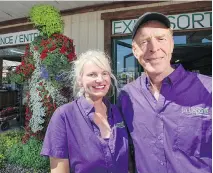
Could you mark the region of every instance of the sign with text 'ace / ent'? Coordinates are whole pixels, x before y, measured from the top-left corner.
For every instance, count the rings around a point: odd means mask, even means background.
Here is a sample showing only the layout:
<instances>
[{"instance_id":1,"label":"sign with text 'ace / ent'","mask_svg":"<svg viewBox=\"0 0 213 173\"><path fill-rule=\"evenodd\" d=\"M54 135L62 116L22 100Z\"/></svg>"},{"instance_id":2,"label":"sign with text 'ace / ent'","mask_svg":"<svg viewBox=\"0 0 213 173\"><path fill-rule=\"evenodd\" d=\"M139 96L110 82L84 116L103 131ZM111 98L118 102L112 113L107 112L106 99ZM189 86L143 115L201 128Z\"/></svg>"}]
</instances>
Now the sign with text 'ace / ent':
<instances>
[{"instance_id":1,"label":"sign with text 'ace / ent'","mask_svg":"<svg viewBox=\"0 0 213 173\"><path fill-rule=\"evenodd\" d=\"M36 37L39 35L39 31L37 30L29 30L27 31L17 32L13 33L5 34L0 35L0 47L12 45L16 45L25 44L32 42L35 38Z\"/></svg>"},{"instance_id":2,"label":"sign with text 'ace / ent'","mask_svg":"<svg viewBox=\"0 0 213 173\"><path fill-rule=\"evenodd\" d=\"M208 28L212 27L212 13L211 11L207 11L205 12L201 12L189 13L173 15L167 15L171 23L171 28L173 28L173 30L180 30L195 29L199 29ZM112 21L112 34L127 34L131 33L135 23L138 20L136 19L129 19L131 20L126 20Z\"/></svg>"}]
</instances>

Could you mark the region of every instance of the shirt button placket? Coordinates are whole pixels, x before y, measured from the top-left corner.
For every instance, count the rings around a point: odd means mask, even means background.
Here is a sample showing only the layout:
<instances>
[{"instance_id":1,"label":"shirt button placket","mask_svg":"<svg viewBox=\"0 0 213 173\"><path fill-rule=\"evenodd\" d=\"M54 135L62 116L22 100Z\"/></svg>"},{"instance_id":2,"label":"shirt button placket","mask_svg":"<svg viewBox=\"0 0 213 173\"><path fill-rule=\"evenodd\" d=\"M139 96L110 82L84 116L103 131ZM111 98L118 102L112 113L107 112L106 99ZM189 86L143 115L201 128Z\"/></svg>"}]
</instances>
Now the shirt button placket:
<instances>
[{"instance_id":1,"label":"shirt button placket","mask_svg":"<svg viewBox=\"0 0 213 173\"><path fill-rule=\"evenodd\" d=\"M161 167L160 169L159 167L160 170L164 172L165 171L164 168L165 170L166 160L164 150L164 126L162 116L163 115L159 113L157 114L158 120L158 128L157 133L158 131L157 135L158 133L157 137L157 141L159 148L158 153L159 151L159 155L157 156L159 156L158 160Z\"/></svg>"},{"instance_id":2,"label":"shirt button placket","mask_svg":"<svg viewBox=\"0 0 213 173\"><path fill-rule=\"evenodd\" d=\"M112 171L112 166L113 166L111 153L107 142L106 144L104 140L102 143L101 141L102 145L103 151L106 164L108 171L106 172L111 173Z\"/></svg>"},{"instance_id":3,"label":"shirt button placket","mask_svg":"<svg viewBox=\"0 0 213 173\"><path fill-rule=\"evenodd\" d=\"M161 161L160 165L161 164L163 166L164 166L164 162Z\"/></svg>"}]
</instances>

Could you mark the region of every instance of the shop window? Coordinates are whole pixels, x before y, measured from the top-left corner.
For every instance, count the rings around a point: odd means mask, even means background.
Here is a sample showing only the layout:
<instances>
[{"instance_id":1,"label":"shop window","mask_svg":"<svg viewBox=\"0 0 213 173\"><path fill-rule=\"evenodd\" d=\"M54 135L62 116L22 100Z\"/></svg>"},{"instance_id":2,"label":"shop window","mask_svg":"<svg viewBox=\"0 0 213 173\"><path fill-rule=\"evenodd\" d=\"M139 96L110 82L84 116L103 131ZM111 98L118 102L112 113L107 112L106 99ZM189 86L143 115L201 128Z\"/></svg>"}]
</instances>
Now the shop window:
<instances>
[{"instance_id":1,"label":"shop window","mask_svg":"<svg viewBox=\"0 0 213 173\"><path fill-rule=\"evenodd\" d=\"M175 32L174 35L175 48L174 49L171 63L174 64L181 63L184 67L187 70L203 74L210 76L212 75L212 32L211 30L208 30L204 31L200 31L180 32Z\"/></svg>"},{"instance_id":2,"label":"shop window","mask_svg":"<svg viewBox=\"0 0 213 173\"><path fill-rule=\"evenodd\" d=\"M10 89L14 88L14 84L11 84L9 78L8 79L8 74L13 70L15 70L15 67L19 65L21 62L21 56L24 54L25 50L25 46L21 46L17 47L13 47L1 48L0 51L0 58L3 62L2 71L1 73L2 77L2 83L1 87L4 89Z\"/></svg>"}]
</instances>

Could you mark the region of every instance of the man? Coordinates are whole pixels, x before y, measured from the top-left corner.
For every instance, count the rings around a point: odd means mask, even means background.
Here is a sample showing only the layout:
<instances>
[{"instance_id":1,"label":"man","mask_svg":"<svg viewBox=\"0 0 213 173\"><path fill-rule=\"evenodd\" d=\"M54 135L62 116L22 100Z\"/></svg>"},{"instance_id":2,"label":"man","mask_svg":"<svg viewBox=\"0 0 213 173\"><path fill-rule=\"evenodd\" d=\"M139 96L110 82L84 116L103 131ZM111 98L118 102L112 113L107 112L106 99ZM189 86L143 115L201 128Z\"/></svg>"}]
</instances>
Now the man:
<instances>
[{"instance_id":1,"label":"man","mask_svg":"<svg viewBox=\"0 0 213 173\"><path fill-rule=\"evenodd\" d=\"M133 32L132 50L134 55L145 71L140 77L131 83L127 84L120 93L118 100L134 145L136 169L138 173L211 173L211 137L212 133L211 112L212 109L211 78L203 75L185 71L182 65L172 66L170 63L174 46L172 31L170 28L170 22L167 17L162 14L153 12L145 14L139 18L134 27Z\"/></svg>"}]
</instances>

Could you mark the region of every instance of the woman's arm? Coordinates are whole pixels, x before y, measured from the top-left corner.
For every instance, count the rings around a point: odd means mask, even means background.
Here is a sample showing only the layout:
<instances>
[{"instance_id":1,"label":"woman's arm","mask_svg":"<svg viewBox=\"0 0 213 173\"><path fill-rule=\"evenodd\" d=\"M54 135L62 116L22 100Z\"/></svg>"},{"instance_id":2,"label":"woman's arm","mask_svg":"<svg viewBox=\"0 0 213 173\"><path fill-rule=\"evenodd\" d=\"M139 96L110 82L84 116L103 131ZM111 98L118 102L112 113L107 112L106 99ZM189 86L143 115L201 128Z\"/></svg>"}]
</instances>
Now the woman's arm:
<instances>
[{"instance_id":1,"label":"woman's arm","mask_svg":"<svg viewBox=\"0 0 213 173\"><path fill-rule=\"evenodd\" d=\"M64 113L60 108L57 108L50 120L45 136L43 143L43 146L41 151L41 155L46 156L50 158L50 163L51 173L69 173L69 153L68 149L67 132Z\"/></svg>"},{"instance_id":2,"label":"woman's arm","mask_svg":"<svg viewBox=\"0 0 213 173\"><path fill-rule=\"evenodd\" d=\"M50 158L50 163L51 173L70 173L69 166L69 160L67 159L62 159L51 157Z\"/></svg>"}]
</instances>

